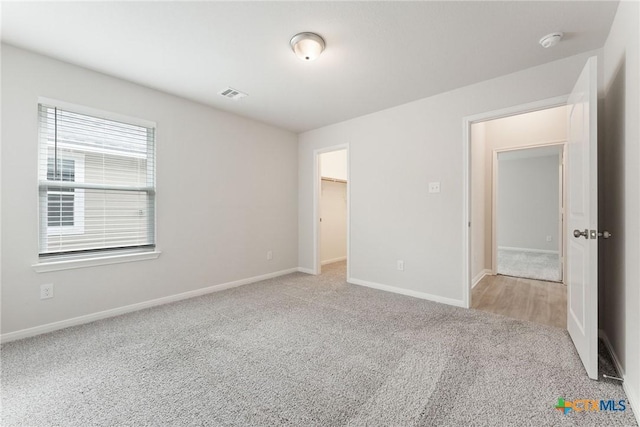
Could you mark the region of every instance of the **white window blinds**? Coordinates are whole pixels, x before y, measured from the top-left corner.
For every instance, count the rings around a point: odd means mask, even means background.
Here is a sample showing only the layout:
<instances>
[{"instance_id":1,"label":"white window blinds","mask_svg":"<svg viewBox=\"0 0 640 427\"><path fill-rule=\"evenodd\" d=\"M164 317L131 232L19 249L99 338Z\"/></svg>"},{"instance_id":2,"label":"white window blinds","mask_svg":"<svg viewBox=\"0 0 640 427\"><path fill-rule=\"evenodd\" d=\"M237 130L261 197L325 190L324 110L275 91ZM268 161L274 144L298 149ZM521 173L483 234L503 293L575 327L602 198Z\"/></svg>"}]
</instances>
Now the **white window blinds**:
<instances>
[{"instance_id":1,"label":"white window blinds","mask_svg":"<svg viewBox=\"0 0 640 427\"><path fill-rule=\"evenodd\" d=\"M155 127L94 116L52 106L39 104L39 149L40 257L119 249L150 248L155 247Z\"/></svg>"}]
</instances>

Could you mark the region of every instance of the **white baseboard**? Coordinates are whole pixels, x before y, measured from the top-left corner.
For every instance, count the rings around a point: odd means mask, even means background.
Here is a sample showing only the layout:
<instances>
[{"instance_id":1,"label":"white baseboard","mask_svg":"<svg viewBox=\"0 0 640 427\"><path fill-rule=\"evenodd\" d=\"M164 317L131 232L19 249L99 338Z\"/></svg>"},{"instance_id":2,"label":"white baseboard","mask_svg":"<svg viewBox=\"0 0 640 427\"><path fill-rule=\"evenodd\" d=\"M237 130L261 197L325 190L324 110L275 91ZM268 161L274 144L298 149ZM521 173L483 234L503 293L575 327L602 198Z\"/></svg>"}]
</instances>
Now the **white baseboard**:
<instances>
[{"instance_id":1,"label":"white baseboard","mask_svg":"<svg viewBox=\"0 0 640 427\"><path fill-rule=\"evenodd\" d=\"M612 357L615 366L618 373L624 381L622 385L637 422L640 426L640 400L637 394L638 390L633 390L627 381L624 369L623 369L618 357L612 346L610 341L604 330L600 329L598 331L598 335L603 341Z\"/></svg>"},{"instance_id":2,"label":"white baseboard","mask_svg":"<svg viewBox=\"0 0 640 427\"><path fill-rule=\"evenodd\" d=\"M297 271L300 272L308 274L315 275L315 273L313 269L306 268L300 267L299 268L298 266Z\"/></svg>"},{"instance_id":3,"label":"white baseboard","mask_svg":"<svg viewBox=\"0 0 640 427\"><path fill-rule=\"evenodd\" d=\"M465 307L464 302L465 301L453 299L416 291L401 288L353 278L348 278L346 282L353 284L371 288L418 298L454 306L459 307Z\"/></svg>"},{"instance_id":4,"label":"white baseboard","mask_svg":"<svg viewBox=\"0 0 640 427\"><path fill-rule=\"evenodd\" d=\"M298 271L298 268L292 268L271 273L212 286L142 302L107 310L89 314L43 325L7 333L0 335L0 342L3 343L34 336L58 330L124 314L152 307L166 304L232 288L292 273Z\"/></svg>"},{"instance_id":5,"label":"white baseboard","mask_svg":"<svg viewBox=\"0 0 640 427\"><path fill-rule=\"evenodd\" d=\"M341 257L340 257L327 260L321 262L321 265L325 265L346 260L348 258L345 256Z\"/></svg>"},{"instance_id":6,"label":"white baseboard","mask_svg":"<svg viewBox=\"0 0 640 427\"><path fill-rule=\"evenodd\" d=\"M472 280L472 290L485 276L489 275L493 275L493 274L492 270L486 269L485 269L476 275Z\"/></svg>"},{"instance_id":7,"label":"white baseboard","mask_svg":"<svg viewBox=\"0 0 640 427\"><path fill-rule=\"evenodd\" d=\"M541 253L556 254L560 254L558 250L552 250L534 249L530 248L512 247L507 247L500 246L499 245L498 250L511 251L526 252Z\"/></svg>"}]
</instances>

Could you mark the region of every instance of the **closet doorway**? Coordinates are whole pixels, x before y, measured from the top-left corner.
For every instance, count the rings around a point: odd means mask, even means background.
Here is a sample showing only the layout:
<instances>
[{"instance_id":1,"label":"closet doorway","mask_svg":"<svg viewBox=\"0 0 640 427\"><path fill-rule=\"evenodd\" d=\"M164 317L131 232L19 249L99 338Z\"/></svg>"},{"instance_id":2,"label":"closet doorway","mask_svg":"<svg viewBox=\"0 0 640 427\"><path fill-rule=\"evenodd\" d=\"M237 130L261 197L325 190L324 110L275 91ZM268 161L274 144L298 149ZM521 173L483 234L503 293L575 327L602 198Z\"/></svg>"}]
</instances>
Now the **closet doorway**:
<instances>
[{"instance_id":1,"label":"closet doorway","mask_svg":"<svg viewBox=\"0 0 640 427\"><path fill-rule=\"evenodd\" d=\"M317 153L318 176L318 183L317 212L318 218L316 230L317 242L317 274L329 270L335 273L346 276L346 272L348 248L348 153L346 148Z\"/></svg>"}]
</instances>

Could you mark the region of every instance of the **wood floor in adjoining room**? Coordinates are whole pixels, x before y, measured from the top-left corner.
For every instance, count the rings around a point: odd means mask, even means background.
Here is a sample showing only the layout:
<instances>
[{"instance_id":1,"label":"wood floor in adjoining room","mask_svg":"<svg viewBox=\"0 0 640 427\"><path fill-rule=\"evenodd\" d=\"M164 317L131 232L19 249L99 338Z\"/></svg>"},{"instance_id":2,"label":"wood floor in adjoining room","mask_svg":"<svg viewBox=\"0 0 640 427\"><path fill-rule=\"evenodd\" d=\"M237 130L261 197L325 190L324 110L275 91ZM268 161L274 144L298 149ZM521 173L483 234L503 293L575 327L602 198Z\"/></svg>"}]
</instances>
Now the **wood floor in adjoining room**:
<instances>
[{"instance_id":1,"label":"wood floor in adjoining room","mask_svg":"<svg viewBox=\"0 0 640 427\"><path fill-rule=\"evenodd\" d=\"M541 281L500 275L491 276L487 275L472 289L472 308L503 315L518 319L525 320L566 329L566 286L561 283Z\"/></svg>"}]
</instances>

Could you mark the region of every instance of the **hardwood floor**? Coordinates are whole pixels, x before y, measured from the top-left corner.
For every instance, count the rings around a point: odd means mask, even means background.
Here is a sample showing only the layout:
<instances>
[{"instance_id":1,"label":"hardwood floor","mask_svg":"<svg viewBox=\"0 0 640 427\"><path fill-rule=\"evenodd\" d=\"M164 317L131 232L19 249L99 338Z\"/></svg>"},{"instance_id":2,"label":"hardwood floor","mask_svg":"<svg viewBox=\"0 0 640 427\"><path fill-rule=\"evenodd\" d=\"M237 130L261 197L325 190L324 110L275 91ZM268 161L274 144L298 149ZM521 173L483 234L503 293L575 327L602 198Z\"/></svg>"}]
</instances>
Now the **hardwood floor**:
<instances>
[{"instance_id":1,"label":"hardwood floor","mask_svg":"<svg viewBox=\"0 0 640 427\"><path fill-rule=\"evenodd\" d=\"M563 283L549 282L498 275L494 276L487 275L472 289L472 308L511 317L566 329L566 287Z\"/></svg>"}]
</instances>

